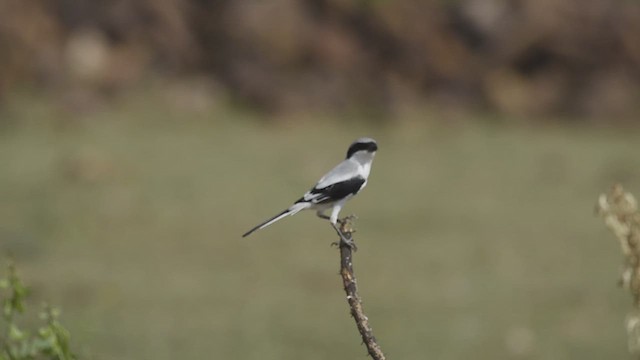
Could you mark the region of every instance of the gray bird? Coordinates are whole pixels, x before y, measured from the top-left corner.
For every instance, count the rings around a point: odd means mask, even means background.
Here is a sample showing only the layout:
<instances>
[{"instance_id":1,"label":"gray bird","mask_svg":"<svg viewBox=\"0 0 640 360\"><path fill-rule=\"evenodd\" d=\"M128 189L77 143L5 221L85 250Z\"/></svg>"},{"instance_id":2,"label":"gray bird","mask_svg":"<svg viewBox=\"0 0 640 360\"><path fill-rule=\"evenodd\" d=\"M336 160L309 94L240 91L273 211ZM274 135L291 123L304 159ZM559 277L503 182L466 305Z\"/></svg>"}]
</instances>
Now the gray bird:
<instances>
[{"instance_id":1,"label":"gray bird","mask_svg":"<svg viewBox=\"0 0 640 360\"><path fill-rule=\"evenodd\" d=\"M340 235L342 239L346 241L337 227L338 216L342 208L347 201L357 194L366 186L372 163L378 147L374 139L364 137L358 139L350 145L345 159L322 177L313 188L308 191L290 207L246 232L242 237L246 237L255 231L266 227L284 218L295 214L303 210L311 209L316 210L319 217L330 220L332 225ZM324 212L331 208L331 216L326 216Z\"/></svg>"}]
</instances>

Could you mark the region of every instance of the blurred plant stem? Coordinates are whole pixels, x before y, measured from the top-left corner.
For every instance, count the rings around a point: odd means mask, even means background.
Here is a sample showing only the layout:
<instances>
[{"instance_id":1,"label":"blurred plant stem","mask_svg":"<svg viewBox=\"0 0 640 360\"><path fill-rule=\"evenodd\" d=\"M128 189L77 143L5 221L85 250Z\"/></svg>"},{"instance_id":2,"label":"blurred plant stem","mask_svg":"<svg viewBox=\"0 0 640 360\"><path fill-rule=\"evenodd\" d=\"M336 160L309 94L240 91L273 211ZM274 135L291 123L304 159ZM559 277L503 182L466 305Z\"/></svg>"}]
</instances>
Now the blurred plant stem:
<instances>
[{"instance_id":1,"label":"blurred plant stem","mask_svg":"<svg viewBox=\"0 0 640 360\"><path fill-rule=\"evenodd\" d=\"M633 309L628 315L626 321L629 351L633 354L640 356L640 214L638 210L637 201L631 193L625 192L621 184L615 184L609 192L599 196L596 208L597 213L604 219L606 225L614 234L619 241L625 259L619 284L631 293L633 300Z\"/></svg>"}]
</instances>

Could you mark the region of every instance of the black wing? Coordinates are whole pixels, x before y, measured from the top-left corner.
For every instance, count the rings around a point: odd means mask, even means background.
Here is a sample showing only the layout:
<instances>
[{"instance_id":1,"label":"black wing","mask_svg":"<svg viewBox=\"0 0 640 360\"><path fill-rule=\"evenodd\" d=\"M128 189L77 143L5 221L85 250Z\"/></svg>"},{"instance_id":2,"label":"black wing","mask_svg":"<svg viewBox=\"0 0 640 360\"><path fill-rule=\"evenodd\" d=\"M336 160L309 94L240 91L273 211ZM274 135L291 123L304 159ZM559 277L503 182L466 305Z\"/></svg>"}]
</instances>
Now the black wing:
<instances>
[{"instance_id":1,"label":"black wing","mask_svg":"<svg viewBox=\"0 0 640 360\"><path fill-rule=\"evenodd\" d=\"M342 199L350 195L356 194L362 187L366 181L363 177L356 177L351 179L333 184L322 188L317 188L315 187L309 191L295 203L304 202L311 202L315 204L321 204L331 202Z\"/></svg>"}]
</instances>

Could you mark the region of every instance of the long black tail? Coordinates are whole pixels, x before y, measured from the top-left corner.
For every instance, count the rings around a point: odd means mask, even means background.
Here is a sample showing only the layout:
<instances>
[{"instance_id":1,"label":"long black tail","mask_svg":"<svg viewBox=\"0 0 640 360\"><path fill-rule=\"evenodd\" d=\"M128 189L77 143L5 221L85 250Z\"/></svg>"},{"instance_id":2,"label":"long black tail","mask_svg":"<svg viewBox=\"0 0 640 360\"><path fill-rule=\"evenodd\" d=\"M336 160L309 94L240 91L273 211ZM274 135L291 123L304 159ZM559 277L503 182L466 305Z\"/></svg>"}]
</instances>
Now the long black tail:
<instances>
[{"instance_id":1,"label":"long black tail","mask_svg":"<svg viewBox=\"0 0 640 360\"><path fill-rule=\"evenodd\" d=\"M271 218L256 226L241 236L245 237L257 230L262 229L280 220L285 217L295 214L302 210L309 208L311 204L303 202L298 202L293 205L289 208L283 211L277 215Z\"/></svg>"},{"instance_id":2,"label":"long black tail","mask_svg":"<svg viewBox=\"0 0 640 360\"><path fill-rule=\"evenodd\" d=\"M249 235L255 231L266 227L287 216L290 215L291 211L287 209L275 216L256 226L241 236L245 237Z\"/></svg>"}]
</instances>

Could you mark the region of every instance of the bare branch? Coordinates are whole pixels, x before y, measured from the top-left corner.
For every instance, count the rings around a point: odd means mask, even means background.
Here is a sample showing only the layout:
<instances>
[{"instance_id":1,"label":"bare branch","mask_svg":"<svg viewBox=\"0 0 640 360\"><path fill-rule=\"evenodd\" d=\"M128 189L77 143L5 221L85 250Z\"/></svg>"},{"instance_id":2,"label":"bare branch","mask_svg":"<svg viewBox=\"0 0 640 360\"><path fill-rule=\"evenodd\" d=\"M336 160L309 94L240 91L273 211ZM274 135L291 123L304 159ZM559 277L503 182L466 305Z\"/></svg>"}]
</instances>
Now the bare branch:
<instances>
[{"instance_id":1,"label":"bare branch","mask_svg":"<svg viewBox=\"0 0 640 360\"><path fill-rule=\"evenodd\" d=\"M348 217L340 221L340 230L341 234L339 243L340 255L340 273L350 309L351 314L355 321L359 332L370 356L375 360L385 360L386 358L377 342L374 336L367 317L364 312L361 299L357 292L357 282L354 274L353 265L353 252L356 250L353 238L354 231L351 227L351 221L354 217Z\"/></svg>"}]
</instances>

